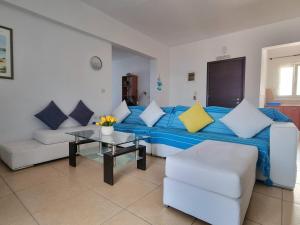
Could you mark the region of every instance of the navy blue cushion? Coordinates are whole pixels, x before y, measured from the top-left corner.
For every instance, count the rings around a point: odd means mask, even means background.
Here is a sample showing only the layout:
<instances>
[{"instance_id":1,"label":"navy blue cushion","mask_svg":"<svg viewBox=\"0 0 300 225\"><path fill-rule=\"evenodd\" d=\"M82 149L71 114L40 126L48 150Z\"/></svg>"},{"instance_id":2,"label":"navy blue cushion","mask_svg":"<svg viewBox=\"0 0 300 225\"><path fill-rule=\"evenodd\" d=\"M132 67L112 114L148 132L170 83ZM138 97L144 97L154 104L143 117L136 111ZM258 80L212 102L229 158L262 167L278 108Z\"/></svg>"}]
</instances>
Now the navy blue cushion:
<instances>
[{"instance_id":1,"label":"navy blue cushion","mask_svg":"<svg viewBox=\"0 0 300 225\"><path fill-rule=\"evenodd\" d=\"M68 118L52 100L45 109L35 115L35 116L48 126L50 128L54 130L55 130Z\"/></svg>"},{"instance_id":2,"label":"navy blue cushion","mask_svg":"<svg viewBox=\"0 0 300 225\"><path fill-rule=\"evenodd\" d=\"M79 102L73 111L68 115L71 117L75 120L80 124L83 126L89 125L88 124L89 122L94 113L95 112L91 111L81 100Z\"/></svg>"}]
</instances>

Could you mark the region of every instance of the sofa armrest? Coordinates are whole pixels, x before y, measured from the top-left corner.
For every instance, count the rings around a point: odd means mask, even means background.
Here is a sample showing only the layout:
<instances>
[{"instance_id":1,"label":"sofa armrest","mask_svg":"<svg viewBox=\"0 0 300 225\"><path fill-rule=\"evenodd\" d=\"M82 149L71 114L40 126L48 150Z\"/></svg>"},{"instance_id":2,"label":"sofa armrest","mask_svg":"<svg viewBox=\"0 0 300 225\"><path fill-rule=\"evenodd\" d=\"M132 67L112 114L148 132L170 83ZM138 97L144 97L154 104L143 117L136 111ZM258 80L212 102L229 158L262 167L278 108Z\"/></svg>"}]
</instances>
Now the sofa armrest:
<instances>
[{"instance_id":1,"label":"sofa armrest","mask_svg":"<svg viewBox=\"0 0 300 225\"><path fill-rule=\"evenodd\" d=\"M270 135L270 165L271 167L270 176L275 186L276 185L292 189L295 187L297 171L297 158L298 136L298 130L296 126L292 123L286 122L276 122L271 126Z\"/></svg>"}]
</instances>

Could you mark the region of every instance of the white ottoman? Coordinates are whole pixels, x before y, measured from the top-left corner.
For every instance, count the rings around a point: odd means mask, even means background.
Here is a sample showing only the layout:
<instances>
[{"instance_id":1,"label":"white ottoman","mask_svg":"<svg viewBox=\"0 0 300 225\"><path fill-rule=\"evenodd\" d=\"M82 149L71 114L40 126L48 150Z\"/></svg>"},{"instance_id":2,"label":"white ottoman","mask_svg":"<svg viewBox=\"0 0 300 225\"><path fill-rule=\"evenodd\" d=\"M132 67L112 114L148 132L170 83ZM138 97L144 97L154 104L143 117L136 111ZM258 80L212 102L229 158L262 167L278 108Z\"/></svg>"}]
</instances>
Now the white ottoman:
<instances>
[{"instance_id":1,"label":"white ottoman","mask_svg":"<svg viewBox=\"0 0 300 225\"><path fill-rule=\"evenodd\" d=\"M60 158L67 157L68 155L68 142L49 145L46 145L34 140L24 140L26 141L21 141L8 143L0 145L0 157L4 163L8 166L13 170L16 170L31 166L40 163Z\"/></svg>"},{"instance_id":2,"label":"white ottoman","mask_svg":"<svg viewBox=\"0 0 300 225\"><path fill-rule=\"evenodd\" d=\"M223 142L215 141L205 141L187 150L166 158L166 176L164 179L164 190L163 201L165 205L173 207L184 212L214 225L242 225L249 203L255 181L256 169L256 164L258 156L258 152L256 147L252 146Z\"/></svg>"}]
</instances>

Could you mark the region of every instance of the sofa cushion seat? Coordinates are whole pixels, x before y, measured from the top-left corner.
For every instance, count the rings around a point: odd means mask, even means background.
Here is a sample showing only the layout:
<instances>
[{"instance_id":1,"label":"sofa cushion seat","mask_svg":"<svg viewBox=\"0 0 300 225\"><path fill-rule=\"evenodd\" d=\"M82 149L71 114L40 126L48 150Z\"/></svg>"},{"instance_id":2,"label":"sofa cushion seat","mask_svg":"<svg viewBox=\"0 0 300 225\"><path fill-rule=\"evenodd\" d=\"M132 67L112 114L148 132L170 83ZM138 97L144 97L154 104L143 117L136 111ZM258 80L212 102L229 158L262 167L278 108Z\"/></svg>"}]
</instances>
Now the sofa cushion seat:
<instances>
[{"instance_id":1,"label":"sofa cushion seat","mask_svg":"<svg viewBox=\"0 0 300 225\"><path fill-rule=\"evenodd\" d=\"M61 158L68 156L68 147L67 143L61 143L50 145L46 145L39 142L35 140L24 140L26 141L21 141L6 143L0 145L0 157L3 162L13 170L21 169L21 168L25 167L39 163L56 159Z\"/></svg>"},{"instance_id":2,"label":"sofa cushion seat","mask_svg":"<svg viewBox=\"0 0 300 225\"><path fill-rule=\"evenodd\" d=\"M132 133L135 133L139 135L150 135L150 130L153 128L149 127L140 125L132 124L120 123L116 123L118 124L114 124L114 128L116 131Z\"/></svg>"},{"instance_id":3,"label":"sofa cushion seat","mask_svg":"<svg viewBox=\"0 0 300 225\"><path fill-rule=\"evenodd\" d=\"M167 145L183 149L187 149L205 140L212 140L230 142L236 143L256 146L260 150L268 152L269 145L268 140L258 138L254 138L248 139L240 138L234 135L230 135L208 132L204 132L190 133L184 130L171 128L166 129L160 128L154 128L150 130L151 142L152 143L166 144Z\"/></svg>"},{"instance_id":4,"label":"sofa cushion seat","mask_svg":"<svg viewBox=\"0 0 300 225\"><path fill-rule=\"evenodd\" d=\"M74 140L74 137L65 133L70 132L71 132L83 130L96 130L101 128L94 125L90 125L88 126L83 126L67 128L63 128L56 130L42 129L36 130L33 134L33 138L41 143L48 145L53 144L61 143L65 142L69 142Z\"/></svg>"},{"instance_id":5,"label":"sofa cushion seat","mask_svg":"<svg viewBox=\"0 0 300 225\"><path fill-rule=\"evenodd\" d=\"M166 164L166 176L173 179L216 193L232 198L239 198L243 195L243 190L246 190L249 182L248 178L252 176L251 173L255 170L257 158L257 147L251 146L224 142L214 141L205 141L200 144L194 146L188 150L179 153L169 157L167 157Z\"/></svg>"},{"instance_id":6,"label":"sofa cushion seat","mask_svg":"<svg viewBox=\"0 0 300 225\"><path fill-rule=\"evenodd\" d=\"M145 126L136 125L130 124L125 124L121 123L114 126L116 131L135 133L142 135L149 135L150 137L149 142L153 144L162 144L185 150L206 140L211 140L227 142L249 145L257 147L259 152L259 158L257 164L259 169L265 177L269 178L270 174L269 151L269 140L262 139L258 138L252 138L248 139L240 138L234 135L228 135L216 133L206 132L189 133L188 131L180 129L170 128L161 128L155 127L149 128Z\"/></svg>"}]
</instances>

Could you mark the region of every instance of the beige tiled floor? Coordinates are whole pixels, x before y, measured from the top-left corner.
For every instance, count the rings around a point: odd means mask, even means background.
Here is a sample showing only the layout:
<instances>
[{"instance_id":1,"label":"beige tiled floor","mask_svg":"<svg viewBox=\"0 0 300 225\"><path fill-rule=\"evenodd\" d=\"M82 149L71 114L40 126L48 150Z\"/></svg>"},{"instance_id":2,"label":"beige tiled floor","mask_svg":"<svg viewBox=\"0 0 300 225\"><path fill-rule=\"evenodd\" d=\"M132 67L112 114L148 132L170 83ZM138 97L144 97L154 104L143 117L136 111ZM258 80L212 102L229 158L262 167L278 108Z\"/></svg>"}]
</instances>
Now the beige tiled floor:
<instances>
[{"instance_id":1,"label":"beige tiled floor","mask_svg":"<svg viewBox=\"0 0 300 225\"><path fill-rule=\"evenodd\" d=\"M134 161L121 170L116 171L116 184L112 186L103 183L103 169L102 165L94 161L79 157L77 168L69 167L67 159L58 160L15 172L12 172L0 161L0 225L98 225L102 224L107 225L206 225L208 224L174 209L164 207L162 203L162 182L164 174L165 159L148 156L148 167L146 171L140 171L135 168ZM270 188L258 183L255 186L244 225L296 225L300 224L300 182L293 192L274 187Z\"/></svg>"}]
</instances>

